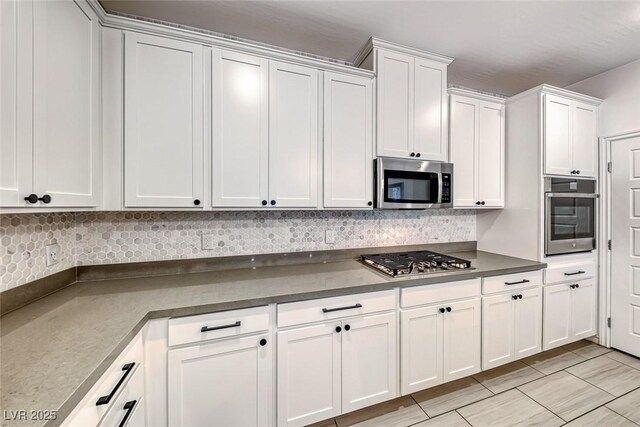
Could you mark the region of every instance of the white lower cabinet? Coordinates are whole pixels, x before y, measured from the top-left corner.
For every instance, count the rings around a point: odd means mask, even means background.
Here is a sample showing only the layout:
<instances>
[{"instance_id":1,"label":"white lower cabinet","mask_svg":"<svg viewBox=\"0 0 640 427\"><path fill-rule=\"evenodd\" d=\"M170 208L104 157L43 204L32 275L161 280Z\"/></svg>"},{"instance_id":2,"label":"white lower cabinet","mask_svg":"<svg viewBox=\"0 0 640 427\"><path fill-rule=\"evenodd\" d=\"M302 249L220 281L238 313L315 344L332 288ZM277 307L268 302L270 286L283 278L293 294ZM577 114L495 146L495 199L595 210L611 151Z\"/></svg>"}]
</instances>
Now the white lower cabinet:
<instances>
[{"instance_id":1,"label":"white lower cabinet","mask_svg":"<svg viewBox=\"0 0 640 427\"><path fill-rule=\"evenodd\" d=\"M302 426L391 399L396 397L396 371L397 367L396 352L396 312L363 316L278 332L277 382L278 426Z\"/></svg>"},{"instance_id":2,"label":"white lower cabinet","mask_svg":"<svg viewBox=\"0 0 640 427\"><path fill-rule=\"evenodd\" d=\"M401 311L401 394L404 395L480 372L480 335L481 329L480 298L475 298L456 302L449 302L408 310Z\"/></svg>"},{"instance_id":3,"label":"white lower cabinet","mask_svg":"<svg viewBox=\"0 0 640 427\"><path fill-rule=\"evenodd\" d=\"M486 370L526 357L539 352L541 345L542 301L542 292L540 287L489 296L482 296L482 369Z\"/></svg>"},{"instance_id":4,"label":"white lower cabinet","mask_svg":"<svg viewBox=\"0 0 640 427\"><path fill-rule=\"evenodd\" d=\"M545 286L544 291L544 298L543 349L547 350L576 341L595 335L596 331L596 293L595 278L581 281Z\"/></svg>"},{"instance_id":5,"label":"white lower cabinet","mask_svg":"<svg viewBox=\"0 0 640 427\"><path fill-rule=\"evenodd\" d=\"M272 345L267 334L261 334L203 343L183 348L168 350L168 414L169 426L199 427L210 426L214 419L217 425L244 427L249 426L265 426L271 424L272 367Z\"/></svg>"}]
</instances>

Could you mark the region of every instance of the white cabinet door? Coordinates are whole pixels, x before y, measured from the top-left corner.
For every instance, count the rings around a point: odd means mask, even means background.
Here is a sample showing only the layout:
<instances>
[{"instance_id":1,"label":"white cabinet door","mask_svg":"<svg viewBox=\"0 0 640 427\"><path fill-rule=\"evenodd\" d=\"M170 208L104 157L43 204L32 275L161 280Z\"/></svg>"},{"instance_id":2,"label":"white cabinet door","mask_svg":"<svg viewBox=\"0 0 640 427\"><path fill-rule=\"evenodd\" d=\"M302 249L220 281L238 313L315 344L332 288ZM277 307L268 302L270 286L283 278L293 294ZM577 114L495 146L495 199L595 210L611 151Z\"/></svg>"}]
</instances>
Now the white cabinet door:
<instances>
[{"instance_id":1,"label":"white cabinet door","mask_svg":"<svg viewBox=\"0 0 640 427\"><path fill-rule=\"evenodd\" d=\"M572 130L572 169L579 171L579 176L590 177L597 177L597 107L592 105L575 101L572 107Z\"/></svg>"},{"instance_id":2,"label":"white cabinet door","mask_svg":"<svg viewBox=\"0 0 640 427\"><path fill-rule=\"evenodd\" d=\"M268 93L268 60L238 53L215 49L213 53L213 115L212 206L217 207L262 207L268 198L268 169L269 165L268 140Z\"/></svg>"},{"instance_id":3,"label":"white cabinet door","mask_svg":"<svg viewBox=\"0 0 640 427\"><path fill-rule=\"evenodd\" d=\"M574 283L574 287L571 291L571 328L572 336L571 340L575 341L592 336L596 334L596 293L595 278Z\"/></svg>"},{"instance_id":4,"label":"white cabinet door","mask_svg":"<svg viewBox=\"0 0 640 427\"><path fill-rule=\"evenodd\" d=\"M202 208L204 186L203 101L204 91L202 46L170 39L130 32L125 34L125 122L124 129L125 207Z\"/></svg>"},{"instance_id":5,"label":"white cabinet door","mask_svg":"<svg viewBox=\"0 0 640 427\"><path fill-rule=\"evenodd\" d=\"M452 95L450 101L451 108L450 123L450 147L451 161L454 165L454 207L477 207L476 203L478 199L477 176L477 150L478 118L478 101L469 98Z\"/></svg>"},{"instance_id":6,"label":"white cabinet door","mask_svg":"<svg viewBox=\"0 0 640 427\"><path fill-rule=\"evenodd\" d=\"M294 207L298 208L317 207L318 203L318 146L319 135L318 120L319 102L318 71L307 67L270 61L269 130L269 185L270 205L276 207Z\"/></svg>"},{"instance_id":7,"label":"white cabinet door","mask_svg":"<svg viewBox=\"0 0 640 427\"><path fill-rule=\"evenodd\" d=\"M518 292L522 297L514 301L514 358L517 360L537 353L541 351L542 339L542 288L536 288Z\"/></svg>"},{"instance_id":8,"label":"white cabinet door","mask_svg":"<svg viewBox=\"0 0 640 427\"><path fill-rule=\"evenodd\" d=\"M573 158L572 147L572 102L564 98L552 95L544 94L544 152L545 156L544 169L546 174L571 175Z\"/></svg>"},{"instance_id":9,"label":"white cabinet door","mask_svg":"<svg viewBox=\"0 0 640 427\"><path fill-rule=\"evenodd\" d=\"M265 426L271 424L272 414L271 410L272 382L272 361L273 343L268 342L263 347L259 340L268 338L265 334L212 342L168 351L168 408L169 426L176 427L180 426L187 427L210 426L213 419L218 426Z\"/></svg>"},{"instance_id":10,"label":"white cabinet door","mask_svg":"<svg viewBox=\"0 0 640 427\"><path fill-rule=\"evenodd\" d=\"M377 51L377 90L377 156L408 157L413 150L414 140L414 58L410 56L382 50Z\"/></svg>"},{"instance_id":11,"label":"white cabinet door","mask_svg":"<svg viewBox=\"0 0 640 427\"><path fill-rule=\"evenodd\" d=\"M396 352L396 312L367 316L347 320L343 322L342 353L342 411L345 413L391 399L397 396L396 384L397 380L396 371L397 367Z\"/></svg>"},{"instance_id":12,"label":"white cabinet door","mask_svg":"<svg viewBox=\"0 0 640 427\"><path fill-rule=\"evenodd\" d=\"M341 414L341 343L342 333L335 330L341 326L340 321L331 323L278 332L277 381L277 414L279 426L302 426L336 416Z\"/></svg>"},{"instance_id":13,"label":"white cabinet door","mask_svg":"<svg viewBox=\"0 0 640 427\"><path fill-rule=\"evenodd\" d=\"M482 297L482 358L483 370L487 370L504 364L514 360L514 347L513 300L511 294L501 294L496 296L486 297Z\"/></svg>"},{"instance_id":14,"label":"white cabinet door","mask_svg":"<svg viewBox=\"0 0 640 427\"><path fill-rule=\"evenodd\" d=\"M372 205L373 177L373 143L372 80L368 78L356 77L333 73L324 72L324 206L332 208L366 208Z\"/></svg>"},{"instance_id":15,"label":"white cabinet door","mask_svg":"<svg viewBox=\"0 0 640 427\"><path fill-rule=\"evenodd\" d=\"M401 334L400 341L401 347L400 352L401 360L400 364L401 376L401 394L406 395L424 389L438 385L443 382L443 315L439 310L443 306L431 306L401 312L400 326Z\"/></svg>"},{"instance_id":16,"label":"white cabinet door","mask_svg":"<svg viewBox=\"0 0 640 427\"><path fill-rule=\"evenodd\" d=\"M448 156L447 117L447 64L440 63L420 58L414 58L414 144L413 151L422 159L440 161L447 161Z\"/></svg>"},{"instance_id":17,"label":"white cabinet door","mask_svg":"<svg viewBox=\"0 0 640 427\"><path fill-rule=\"evenodd\" d=\"M448 382L480 372L481 368L481 307L480 298L446 304L446 311L443 315L443 345L444 355L443 360L444 382Z\"/></svg>"},{"instance_id":18,"label":"white cabinet door","mask_svg":"<svg viewBox=\"0 0 640 427\"><path fill-rule=\"evenodd\" d=\"M548 350L568 343L572 340L571 333L571 289L569 284L559 284L561 285L548 286L544 286L543 312L543 350Z\"/></svg>"},{"instance_id":19,"label":"white cabinet door","mask_svg":"<svg viewBox=\"0 0 640 427\"><path fill-rule=\"evenodd\" d=\"M476 186L478 193L477 199L481 202L483 207L504 207L505 165L504 156L505 152L504 139L505 132L504 105L480 100L478 111L478 130L476 154L478 159L477 164L477 182Z\"/></svg>"},{"instance_id":20,"label":"white cabinet door","mask_svg":"<svg viewBox=\"0 0 640 427\"><path fill-rule=\"evenodd\" d=\"M35 1L33 7L33 190L39 196L50 195L51 201L47 207L95 207L98 202L100 162L99 114L100 104L100 26L97 18L86 3L69 1Z\"/></svg>"}]
</instances>

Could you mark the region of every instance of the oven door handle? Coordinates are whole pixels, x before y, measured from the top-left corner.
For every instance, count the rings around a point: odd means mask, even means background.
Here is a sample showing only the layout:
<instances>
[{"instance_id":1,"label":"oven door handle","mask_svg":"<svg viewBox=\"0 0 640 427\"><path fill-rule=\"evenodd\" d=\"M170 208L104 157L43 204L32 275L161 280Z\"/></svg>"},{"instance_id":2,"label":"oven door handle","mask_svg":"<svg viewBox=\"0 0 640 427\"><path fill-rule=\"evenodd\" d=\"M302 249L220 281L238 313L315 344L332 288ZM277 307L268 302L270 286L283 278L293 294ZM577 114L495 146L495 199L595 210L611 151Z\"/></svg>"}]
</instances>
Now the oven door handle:
<instances>
[{"instance_id":1,"label":"oven door handle","mask_svg":"<svg viewBox=\"0 0 640 427\"><path fill-rule=\"evenodd\" d=\"M599 194L589 193L545 193L548 199L549 198L553 197L574 198L589 198L594 199L599 198Z\"/></svg>"}]
</instances>

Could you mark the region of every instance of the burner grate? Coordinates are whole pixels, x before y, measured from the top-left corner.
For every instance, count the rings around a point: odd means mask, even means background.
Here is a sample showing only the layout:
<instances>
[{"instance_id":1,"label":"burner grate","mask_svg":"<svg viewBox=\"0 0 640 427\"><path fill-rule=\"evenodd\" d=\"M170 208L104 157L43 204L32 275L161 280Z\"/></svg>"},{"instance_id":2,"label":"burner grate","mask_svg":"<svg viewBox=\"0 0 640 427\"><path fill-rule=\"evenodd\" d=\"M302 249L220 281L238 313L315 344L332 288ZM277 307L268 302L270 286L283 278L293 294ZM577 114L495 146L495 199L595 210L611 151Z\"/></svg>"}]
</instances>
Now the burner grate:
<instances>
[{"instance_id":1,"label":"burner grate","mask_svg":"<svg viewBox=\"0 0 640 427\"><path fill-rule=\"evenodd\" d=\"M412 274L421 274L447 271L461 269L470 269L472 265L470 261L429 251L416 251L412 252L389 253L383 254L362 255L361 258L365 264L382 271L394 277L401 275Z\"/></svg>"}]
</instances>

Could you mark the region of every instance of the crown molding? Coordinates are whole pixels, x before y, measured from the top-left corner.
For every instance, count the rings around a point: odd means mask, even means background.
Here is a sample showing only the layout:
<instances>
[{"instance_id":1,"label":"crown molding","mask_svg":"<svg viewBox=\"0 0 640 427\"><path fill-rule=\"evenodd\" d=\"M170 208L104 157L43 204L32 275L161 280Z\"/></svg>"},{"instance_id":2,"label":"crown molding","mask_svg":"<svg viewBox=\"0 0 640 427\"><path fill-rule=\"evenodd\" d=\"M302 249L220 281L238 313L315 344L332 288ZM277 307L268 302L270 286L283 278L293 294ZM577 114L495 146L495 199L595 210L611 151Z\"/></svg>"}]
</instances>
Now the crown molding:
<instances>
[{"instance_id":1,"label":"crown molding","mask_svg":"<svg viewBox=\"0 0 640 427\"><path fill-rule=\"evenodd\" d=\"M447 65L454 61L455 58L410 47L380 39L376 37L371 37L365 45L357 54L353 62L354 66L360 66L362 63L373 49L380 49L389 50L422 58L446 64Z\"/></svg>"},{"instance_id":2,"label":"crown molding","mask_svg":"<svg viewBox=\"0 0 640 427\"><path fill-rule=\"evenodd\" d=\"M542 84L513 96L507 99L507 103L511 103L534 94L550 94L559 96L573 100L590 104L597 107L604 101L598 98L553 86L546 84Z\"/></svg>"},{"instance_id":3,"label":"crown molding","mask_svg":"<svg viewBox=\"0 0 640 427\"><path fill-rule=\"evenodd\" d=\"M506 100L506 97L499 95L492 94L486 93L481 92L470 89L457 87L450 87L448 90L449 95L455 95L467 97L497 103L505 104Z\"/></svg>"},{"instance_id":4,"label":"crown molding","mask_svg":"<svg viewBox=\"0 0 640 427\"><path fill-rule=\"evenodd\" d=\"M236 38L191 27L182 26L167 22L119 15L107 13L98 0L85 0L97 15L102 26L116 29L132 31L161 36L201 44L205 46L222 48L281 61L317 68L325 71L329 71L369 78L374 78L374 72L359 68L327 58L319 57L301 52L296 52L277 47Z\"/></svg>"}]
</instances>

